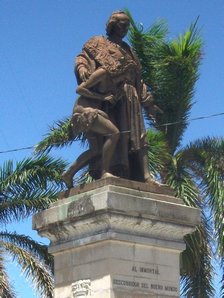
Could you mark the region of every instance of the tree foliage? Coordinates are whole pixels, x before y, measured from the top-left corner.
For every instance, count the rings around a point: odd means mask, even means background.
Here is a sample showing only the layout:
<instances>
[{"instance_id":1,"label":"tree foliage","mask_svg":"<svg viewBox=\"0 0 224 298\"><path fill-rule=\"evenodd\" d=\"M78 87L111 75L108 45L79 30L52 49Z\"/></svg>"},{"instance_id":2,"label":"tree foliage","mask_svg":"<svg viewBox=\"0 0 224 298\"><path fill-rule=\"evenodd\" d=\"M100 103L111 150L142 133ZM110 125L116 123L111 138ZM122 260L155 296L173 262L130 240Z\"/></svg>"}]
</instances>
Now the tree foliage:
<instances>
[{"instance_id":1,"label":"tree foliage","mask_svg":"<svg viewBox=\"0 0 224 298\"><path fill-rule=\"evenodd\" d=\"M158 22L151 26L148 30L144 30L142 26L137 26L131 18L130 41L142 64L142 75L152 91L156 104L163 110L163 114L158 114L155 120L151 125L154 135L162 135L162 148L166 148L166 155L149 147L151 158L150 162L151 168L155 169L154 160L159 159L158 163L160 166L156 168L155 177L160 177L161 181L171 186L175 191L177 196L183 199L186 205L201 208L201 223L193 234L185 237L187 249L182 254L182 296L199 298L214 297L213 279L214 270L211 260L218 257L223 261L224 253L224 224L223 220L224 208L224 198L223 194L224 188L223 176L224 170L223 155L223 147L224 139L204 137L203 139L194 141L186 146L182 146L185 131L188 127L190 111L194 102L193 98L196 82L199 76L199 69L203 42L198 32L197 21L190 26L188 30L177 38L172 40L167 40L166 35L168 30L164 21ZM220 297L224 297L223 285L220 290ZM224 264L220 261L222 269ZM149 145L151 140L149 137Z\"/></svg>"},{"instance_id":2,"label":"tree foliage","mask_svg":"<svg viewBox=\"0 0 224 298\"><path fill-rule=\"evenodd\" d=\"M0 296L4 298L12 298L16 297L15 291L10 281L6 268L7 261L6 260L8 256L18 263L24 276L28 279L40 295L40 297L53 297L53 260L47 251L47 246L39 243L24 235L20 235L15 232L9 232L4 228L7 224L24 219L38 211L42 210L48 207L50 203L57 199L57 192L62 189L61 175L66 165L61 159L54 159L44 155L38 158L28 158L14 165L12 161L6 161L0 169L0 223L1 227L0 236Z\"/></svg>"}]
</instances>

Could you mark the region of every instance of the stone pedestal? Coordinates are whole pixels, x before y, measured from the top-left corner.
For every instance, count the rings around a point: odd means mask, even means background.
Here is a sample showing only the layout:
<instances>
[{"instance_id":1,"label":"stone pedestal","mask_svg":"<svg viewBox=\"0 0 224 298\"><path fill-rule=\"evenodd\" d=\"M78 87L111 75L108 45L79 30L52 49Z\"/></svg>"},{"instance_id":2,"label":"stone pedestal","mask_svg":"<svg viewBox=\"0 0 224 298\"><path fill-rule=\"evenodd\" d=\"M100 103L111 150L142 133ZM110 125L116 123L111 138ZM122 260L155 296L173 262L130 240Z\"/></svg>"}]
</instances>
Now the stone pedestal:
<instances>
[{"instance_id":1,"label":"stone pedestal","mask_svg":"<svg viewBox=\"0 0 224 298\"><path fill-rule=\"evenodd\" d=\"M33 228L37 230L40 235L50 239L49 252L54 255L55 265L55 298L89 297L100 298L141 298L145 297L162 298L179 297L179 254L186 248L183 239L184 235L191 233L199 222L199 213L197 209L184 206L181 200L174 197L170 194L168 189L164 192L163 188L151 187L141 183L111 178L98 181L83 188L74 189L62 194L60 199L49 208L33 217Z\"/></svg>"}]
</instances>

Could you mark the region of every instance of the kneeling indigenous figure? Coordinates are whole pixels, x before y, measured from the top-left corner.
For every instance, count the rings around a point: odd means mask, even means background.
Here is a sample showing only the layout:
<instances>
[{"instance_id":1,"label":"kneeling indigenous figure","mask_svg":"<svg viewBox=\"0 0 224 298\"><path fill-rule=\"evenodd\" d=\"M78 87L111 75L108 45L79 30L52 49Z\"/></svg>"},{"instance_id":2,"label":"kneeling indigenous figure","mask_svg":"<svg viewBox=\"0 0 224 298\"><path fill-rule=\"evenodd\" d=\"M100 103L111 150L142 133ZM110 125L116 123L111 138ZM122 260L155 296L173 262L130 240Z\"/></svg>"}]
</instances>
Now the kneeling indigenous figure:
<instances>
[{"instance_id":1,"label":"kneeling indigenous figure","mask_svg":"<svg viewBox=\"0 0 224 298\"><path fill-rule=\"evenodd\" d=\"M89 165L89 170L90 174L94 179L98 179L113 176L144 182L150 182L151 180L148 168L147 145L146 134L142 112L142 106L147 110L154 109L153 98L151 94L141 79L141 67L138 58L128 44L122 40L126 35L128 31L130 23L129 17L123 11L119 11L112 14L106 26L107 37L101 36L97 36L92 38L84 45L81 53L76 57L75 68L75 72L78 84L77 93L80 95L75 104L72 117L72 125L74 134L84 133L89 143L89 149L80 155L77 159L62 176L68 188L73 187L73 176L84 166Z\"/></svg>"}]
</instances>

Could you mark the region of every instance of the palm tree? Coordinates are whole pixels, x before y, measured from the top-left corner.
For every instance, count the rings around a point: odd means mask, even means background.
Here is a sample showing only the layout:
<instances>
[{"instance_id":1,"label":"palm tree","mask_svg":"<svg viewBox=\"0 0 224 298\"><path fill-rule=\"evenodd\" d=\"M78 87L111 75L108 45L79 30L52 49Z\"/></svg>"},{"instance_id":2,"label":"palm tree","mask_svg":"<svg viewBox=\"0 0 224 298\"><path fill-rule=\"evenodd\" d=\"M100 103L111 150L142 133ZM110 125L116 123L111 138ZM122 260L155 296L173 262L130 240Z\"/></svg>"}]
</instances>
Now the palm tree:
<instances>
[{"instance_id":1,"label":"palm tree","mask_svg":"<svg viewBox=\"0 0 224 298\"><path fill-rule=\"evenodd\" d=\"M224 184L223 180L224 166L224 140L220 139L205 137L201 140L197 140L186 146L182 145L183 136L188 126L190 110L193 104L194 88L199 75L198 71L202 57L201 53L203 44L197 29L197 21L189 27L187 31L174 40L167 41L167 24L163 21L156 22L147 30L143 30L142 26L136 25L128 11L131 21L131 25L129 39L139 58L142 65L142 75L144 80L153 94L155 103L163 110L163 114L156 115L154 122L145 117L149 125L148 136L150 146L148 151L151 171L157 179L173 188L177 196L183 199L186 205L201 208L201 223L193 234L185 238L187 248L182 255L181 261L182 291L182 297L190 297L201 298L214 297L214 291L212 280L214 273L212 259L217 257L221 260L220 265L224 271L224 225L223 221L224 207ZM38 144L37 151L47 152L54 147L63 147L74 141L70 128L70 120L68 117L65 121L60 121L52 127L47 137ZM224 298L224 286L220 287L220 297ZM224 273L222 280L224 284Z\"/></svg>"},{"instance_id":2,"label":"palm tree","mask_svg":"<svg viewBox=\"0 0 224 298\"><path fill-rule=\"evenodd\" d=\"M33 240L29 237L25 235L20 235L15 232L10 232L4 229L7 224L24 219L36 212L47 208L57 197L57 192L61 189L62 185L60 176L66 165L61 159L56 160L45 155L38 158L28 158L18 163L14 166L12 161L6 161L0 169L0 221L2 228L0 232L0 297L5 298L11 298L15 297L15 291L10 281L6 268L6 256L8 255L20 265L22 271L25 276L39 292L41 297L53 297L53 280L52 276L53 262L52 258L47 251L47 246L39 243Z\"/></svg>"},{"instance_id":3,"label":"palm tree","mask_svg":"<svg viewBox=\"0 0 224 298\"><path fill-rule=\"evenodd\" d=\"M143 67L142 74L145 81L152 90L156 104L163 110L163 114L157 114L155 122L151 122L151 130L148 134L150 146L149 150L151 169L162 182L171 186L175 191L177 196L183 199L186 205L201 208L201 222L194 234L185 237L187 248L182 255L182 297L195 297L199 298L214 297L214 290L211 279L214 275L214 269L212 265L212 257L221 259L220 265L223 269L224 245L224 224L223 220L224 208L224 185L223 181L224 165L223 161L224 145L224 139L219 139L206 137L201 140L197 140L184 147L182 145L183 136L189 121L189 114L193 103L194 87L198 77L198 70L201 58L202 41L197 30L197 21L182 35L171 41L165 40L167 29L165 22L159 22L146 31L135 23L129 14L132 24L130 32L130 42L137 53ZM219 297L224 297L223 286ZM154 146L160 146L160 150L153 150ZM156 137L160 139L160 143L155 144Z\"/></svg>"}]
</instances>

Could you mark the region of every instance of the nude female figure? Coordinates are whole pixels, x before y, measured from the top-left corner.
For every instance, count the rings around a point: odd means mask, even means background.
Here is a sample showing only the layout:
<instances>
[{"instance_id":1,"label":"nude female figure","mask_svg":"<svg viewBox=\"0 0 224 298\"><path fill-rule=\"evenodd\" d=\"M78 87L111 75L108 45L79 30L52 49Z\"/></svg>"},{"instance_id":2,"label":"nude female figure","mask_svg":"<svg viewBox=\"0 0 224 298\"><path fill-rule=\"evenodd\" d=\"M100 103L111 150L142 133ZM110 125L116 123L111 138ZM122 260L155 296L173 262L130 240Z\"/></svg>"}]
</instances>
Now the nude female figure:
<instances>
[{"instance_id":1,"label":"nude female figure","mask_svg":"<svg viewBox=\"0 0 224 298\"><path fill-rule=\"evenodd\" d=\"M113 176L109 170L110 162L119 138L119 131L109 118L106 112L102 111L104 103L113 104L115 98L112 93L114 86L110 80L105 69L99 68L90 75L89 79L79 85L76 91L81 95L78 99L74 107L72 119L72 124L75 134L82 132L87 133L87 140L90 135L90 149L81 154L73 164L69 167L67 171L62 174L62 178L65 182L67 187L69 188L73 187L73 177L79 170L87 165L92 158L101 155L102 157L102 161L101 178ZM101 149L99 147L97 135L106 138Z\"/></svg>"}]
</instances>

